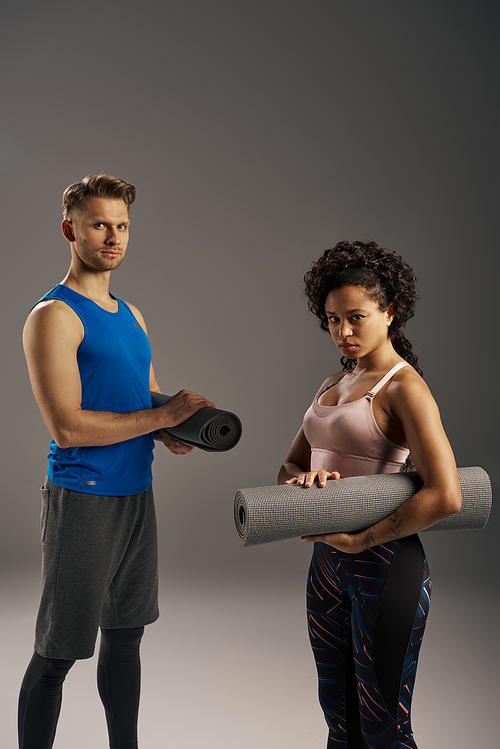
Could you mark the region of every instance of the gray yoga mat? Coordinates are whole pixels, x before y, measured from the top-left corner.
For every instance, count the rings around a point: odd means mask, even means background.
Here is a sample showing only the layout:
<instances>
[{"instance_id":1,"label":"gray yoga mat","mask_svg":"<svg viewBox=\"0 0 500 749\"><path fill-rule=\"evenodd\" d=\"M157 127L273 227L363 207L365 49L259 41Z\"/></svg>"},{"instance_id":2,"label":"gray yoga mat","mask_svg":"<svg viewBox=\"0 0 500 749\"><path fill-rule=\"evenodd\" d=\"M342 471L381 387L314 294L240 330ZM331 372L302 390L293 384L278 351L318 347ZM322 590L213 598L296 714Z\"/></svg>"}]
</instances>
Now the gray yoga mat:
<instances>
[{"instance_id":1,"label":"gray yoga mat","mask_svg":"<svg viewBox=\"0 0 500 749\"><path fill-rule=\"evenodd\" d=\"M244 547L293 538L304 535L340 532L355 532L368 527L388 516L422 487L422 481L416 472L408 472L345 478L337 480L329 480L323 489L316 485L307 489L293 485L280 485L243 489L237 492L234 504L234 515L236 527ZM437 523L426 530L477 530L484 527L489 517L492 499L491 483L488 474L481 467L467 467L457 469L462 492L462 507L460 511Z\"/></svg>"},{"instance_id":2,"label":"gray yoga mat","mask_svg":"<svg viewBox=\"0 0 500 749\"><path fill-rule=\"evenodd\" d=\"M214 408L200 408L200 410L184 422L174 427L168 427L167 431L175 439L185 444L196 447L206 451L226 451L232 449L240 439L242 431L242 426L240 420L234 413ZM159 407L170 400L170 396L151 391L153 409ZM155 439L160 440L160 437L153 433Z\"/></svg>"}]
</instances>

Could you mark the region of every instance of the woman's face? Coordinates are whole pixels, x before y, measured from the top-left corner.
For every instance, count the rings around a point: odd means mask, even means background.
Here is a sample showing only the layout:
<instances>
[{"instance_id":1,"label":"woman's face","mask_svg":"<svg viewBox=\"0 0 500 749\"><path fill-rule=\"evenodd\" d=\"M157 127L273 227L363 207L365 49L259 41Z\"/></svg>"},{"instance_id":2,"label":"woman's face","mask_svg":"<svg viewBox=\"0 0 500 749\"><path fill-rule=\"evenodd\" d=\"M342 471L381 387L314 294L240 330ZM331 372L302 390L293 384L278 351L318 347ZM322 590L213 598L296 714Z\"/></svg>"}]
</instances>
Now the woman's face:
<instances>
[{"instance_id":1,"label":"woman's face","mask_svg":"<svg viewBox=\"0 0 500 749\"><path fill-rule=\"evenodd\" d=\"M382 352L388 345L392 347L388 335L388 329L394 317L391 306L385 311L381 310L378 303L368 297L364 288L356 286L348 286L331 291L328 295L325 304L325 312L328 319L329 331L335 343L343 355L349 359L358 359L377 352Z\"/></svg>"}]
</instances>

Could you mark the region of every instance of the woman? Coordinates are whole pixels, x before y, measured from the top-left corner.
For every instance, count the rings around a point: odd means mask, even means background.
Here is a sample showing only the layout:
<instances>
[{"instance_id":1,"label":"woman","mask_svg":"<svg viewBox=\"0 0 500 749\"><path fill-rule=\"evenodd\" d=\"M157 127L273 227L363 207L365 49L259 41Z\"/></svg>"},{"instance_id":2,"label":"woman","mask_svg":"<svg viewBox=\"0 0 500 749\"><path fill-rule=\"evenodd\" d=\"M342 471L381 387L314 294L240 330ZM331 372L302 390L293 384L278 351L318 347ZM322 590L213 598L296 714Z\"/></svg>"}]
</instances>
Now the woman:
<instances>
[{"instance_id":1,"label":"woman","mask_svg":"<svg viewBox=\"0 0 500 749\"><path fill-rule=\"evenodd\" d=\"M278 482L308 487L344 477L399 472L410 456L423 482L422 489L387 518L362 531L303 537L303 541L315 542L307 589L309 632L318 672L320 701L329 729L328 749L416 749L411 729L410 710L417 661L428 609L431 583L425 557L417 533L461 509L461 493L453 453L446 437L434 399L421 376L416 357L401 329L413 313L416 300L414 271L399 256L380 247L374 242L341 242L321 256L305 277L309 306L342 353L343 371L328 378L320 388L281 467Z\"/></svg>"}]
</instances>

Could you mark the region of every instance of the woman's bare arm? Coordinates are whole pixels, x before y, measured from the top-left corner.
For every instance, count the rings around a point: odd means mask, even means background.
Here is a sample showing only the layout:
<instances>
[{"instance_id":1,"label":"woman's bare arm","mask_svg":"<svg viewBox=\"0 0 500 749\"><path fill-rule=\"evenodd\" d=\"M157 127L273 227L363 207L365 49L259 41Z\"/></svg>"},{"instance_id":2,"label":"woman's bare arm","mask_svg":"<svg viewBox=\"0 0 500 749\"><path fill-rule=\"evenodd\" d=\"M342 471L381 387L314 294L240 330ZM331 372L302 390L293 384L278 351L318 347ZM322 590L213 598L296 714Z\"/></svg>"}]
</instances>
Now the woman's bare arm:
<instances>
[{"instance_id":1,"label":"woman's bare arm","mask_svg":"<svg viewBox=\"0 0 500 749\"><path fill-rule=\"evenodd\" d=\"M303 473L309 471L311 448L304 434L302 426L298 432L293 441L278 474L278 484L284 484L287 480L296 479Z\"/></svg>"},{"instance_id":2,"label":"woman's bare arm","mask_svg":"<svg viewBox=\"0 0 500 749\"><path fill-rule=\"evenodd\" d=\"M339 549L352 553L421 531L461 509L461 491L454 456L442 424L437 405L425 382L419 377L406 376L390 383L387 394L392 412L402 424L415 467L423 483L422 489L388 517L364 531L352 534L326 534L319 536L304 537L304 540L323 541Z\"/></svg>"}]
</instances>

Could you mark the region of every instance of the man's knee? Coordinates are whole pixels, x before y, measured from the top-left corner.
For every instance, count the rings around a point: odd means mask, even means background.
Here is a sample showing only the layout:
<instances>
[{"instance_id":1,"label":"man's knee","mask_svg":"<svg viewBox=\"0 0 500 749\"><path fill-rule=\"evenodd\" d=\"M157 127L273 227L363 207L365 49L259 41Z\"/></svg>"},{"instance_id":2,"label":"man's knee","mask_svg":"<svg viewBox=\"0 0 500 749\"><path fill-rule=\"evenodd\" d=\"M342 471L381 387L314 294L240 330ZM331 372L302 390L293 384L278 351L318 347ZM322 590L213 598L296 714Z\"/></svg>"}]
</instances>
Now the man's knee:
<instances>
[{"instance_id":1,"label":"man's knee","mask_svg":"<svg viewBox=\"0 0 500 749\"><path fill-rule=\"evenodd\" d=\"M42 677L55 683L62 683L70 669L74 664L75 660L55 659L46 658L40 655L35 651L23 678L22 687L28 691L31 691L35 685L39 682Z\"/></svg>"},{"instance_id":2,"label":"man's knee","mask_svg":"<svg viewBox=\"0 0 500 749\"><path fill-rule=\"evenodd\" d=\"M101 636L98 660L102 665L106 665L111 662L125 662L131 660L135 660L138 656L141 641L144 631L144 627L136 628L110 629L101 629Z\"/></svg>"}]
</instances>

